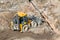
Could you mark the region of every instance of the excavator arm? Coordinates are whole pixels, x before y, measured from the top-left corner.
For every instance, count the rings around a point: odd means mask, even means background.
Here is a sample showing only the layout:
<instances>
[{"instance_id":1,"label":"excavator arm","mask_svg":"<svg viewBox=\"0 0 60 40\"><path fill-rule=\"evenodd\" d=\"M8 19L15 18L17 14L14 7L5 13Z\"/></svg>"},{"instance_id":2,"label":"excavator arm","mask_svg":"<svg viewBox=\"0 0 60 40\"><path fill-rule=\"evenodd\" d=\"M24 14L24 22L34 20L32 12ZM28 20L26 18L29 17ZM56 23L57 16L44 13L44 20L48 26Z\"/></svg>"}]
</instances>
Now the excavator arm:
<instances>
[{"instance_id":1,"label":"excavator arm","mask_svg":"<svg viewBox=\"0 0 60 40\"><path fill-rule=\"evenodd\" d=\"M42 11L39 10L39 9L36 5L32 0L29 0L29 1L33 6L38 11L41 17L42 18L45 20L45 22L47 22L51 29L52 30L54 31L55 29L54 28L56 27L53 28L48 19L48 17L45 14L43 14L46 8L48 8L46 7L44 8L44 10ZM53 29L54 29L54 30Z\"/></svg>"}]
</instances>

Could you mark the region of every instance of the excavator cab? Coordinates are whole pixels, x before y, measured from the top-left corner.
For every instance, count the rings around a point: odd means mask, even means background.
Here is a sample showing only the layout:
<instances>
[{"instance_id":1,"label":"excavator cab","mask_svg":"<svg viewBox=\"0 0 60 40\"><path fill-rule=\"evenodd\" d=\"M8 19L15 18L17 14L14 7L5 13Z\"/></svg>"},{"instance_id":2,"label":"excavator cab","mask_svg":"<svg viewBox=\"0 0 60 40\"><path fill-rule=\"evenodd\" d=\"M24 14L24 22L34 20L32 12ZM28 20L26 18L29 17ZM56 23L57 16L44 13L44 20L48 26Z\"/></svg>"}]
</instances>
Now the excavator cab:
<instances>
[{"instance_id":1,"label":"excavator cab","mask_svg":"<svg viewBox=\"0 0 60 40\"><path fill-rule=\"evenodd\" d=\"M31 22L28 18L26 13L21 12L17 12L17 13L13 19L13 21L11 23L11 29L15 31L20 30L18 31L23 32L27 31Z\"/></svg>"}]
</instances>

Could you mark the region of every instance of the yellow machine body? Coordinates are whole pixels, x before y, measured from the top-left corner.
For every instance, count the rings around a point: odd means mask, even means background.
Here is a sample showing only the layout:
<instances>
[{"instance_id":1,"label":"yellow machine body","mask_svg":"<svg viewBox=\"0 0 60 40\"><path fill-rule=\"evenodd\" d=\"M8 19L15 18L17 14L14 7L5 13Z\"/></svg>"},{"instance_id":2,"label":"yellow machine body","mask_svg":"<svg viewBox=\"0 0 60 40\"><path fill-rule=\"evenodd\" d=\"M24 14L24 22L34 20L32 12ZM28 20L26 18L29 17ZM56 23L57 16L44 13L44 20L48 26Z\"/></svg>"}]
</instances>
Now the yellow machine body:
<instances>
[{"instance_id":1,"label":"yellow machine body","mask_svg":"<svg viewBox=\"0 0 60 40\"><path fill-rule=\"evenodd\" d=\"M18 24L19 26L18 28L20 29L20 32L22 32L25 28L28 28L28 26L25 27L24 25L30 25L31 22L32 21L27 18L27 14L23 12L17 12L16 14L17 14L18 17L18 19L16 19L16 20L19 20L20 23ZM13 27L15 26L12 23ZM17 27L15 28L16 29ZM16 16L16 15L15 15ZM24 18L24 19L23 19ZM15 19L14 20L15 20ZM16 21L15 21L16 22ZM15 23L14 24L15 24Z\"/></svg>"},{"instance_id":2,"label":"yellow machine body","mask_svg":"<svg viewBox=\"0 0 60 40\"><path fill-rule=\"evenodd\" d=\"M22 16L22 18L26 16L27 16L27 14L23 12L17 12L18 16L21 18ZM21 22L19 26L21 33L23 29L23 24ZM27 22L24 22L24 24L27 24Z\"/></svg>"},{"instance_id":3,"label":"yellow machine body","mask_svg":"<svg viewBox=\"0 0 60 40\"><path fill-rule=\"evenodd\" d=\"M27 16L27 14L23 12L17 12L18 16L22 17Z\"/></svg>"}]
</instances>

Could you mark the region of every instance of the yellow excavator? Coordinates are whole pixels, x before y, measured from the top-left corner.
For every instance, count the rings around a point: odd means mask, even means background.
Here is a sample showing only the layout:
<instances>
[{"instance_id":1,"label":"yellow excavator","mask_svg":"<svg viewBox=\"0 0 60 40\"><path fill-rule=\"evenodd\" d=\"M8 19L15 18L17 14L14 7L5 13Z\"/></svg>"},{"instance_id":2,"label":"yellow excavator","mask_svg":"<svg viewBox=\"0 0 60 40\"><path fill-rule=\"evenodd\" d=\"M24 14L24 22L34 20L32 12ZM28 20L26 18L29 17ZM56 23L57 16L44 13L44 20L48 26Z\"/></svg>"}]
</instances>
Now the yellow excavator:
<instances>
[{"instance_id":1,"label":"yellow excavator","mask_svg":"<svg viewBox=\"0 0 60 40\"><path fill-rule=\"evenodd\" d=\"M17 12L14 16L11 22L11 24L10 28L15 31L25 32L29 30L31 28L37 27L38 25L42 23L42 22L41 18L36 18L38 17L32 16L28 17L26 13L22 12Z\"/></svg>"},{"instance_id":2,"label":"yellow excavator","mask_svg":"<svg viewBox=\"0 0 60 40\"><path fill-rule=\"evenodd\" d=\"M11 29L15 31L26 32L29 28L31 24L31 20L28 18L26 13L22 12L17 12L12 21L11 22Z\"/></svg>"},{"instance_id":3,"label":"yellow excavator","mask_svg":"<svg viewBox=\"0 0 60 40\"><path fill-rule=\"evenodd\" d=\"M17 12L14 16L11 22L11 24L10 28L15 31L25 32L29 30L27 29L33 28L31 27L36 27L42 23L44 21L42 19L34 16L35 15L28 17L26 13L22 12ZM32 0L28 0L30 1ZM34 6L34 5L33 4L33 6Z\"/></svg>"}]
</instances>

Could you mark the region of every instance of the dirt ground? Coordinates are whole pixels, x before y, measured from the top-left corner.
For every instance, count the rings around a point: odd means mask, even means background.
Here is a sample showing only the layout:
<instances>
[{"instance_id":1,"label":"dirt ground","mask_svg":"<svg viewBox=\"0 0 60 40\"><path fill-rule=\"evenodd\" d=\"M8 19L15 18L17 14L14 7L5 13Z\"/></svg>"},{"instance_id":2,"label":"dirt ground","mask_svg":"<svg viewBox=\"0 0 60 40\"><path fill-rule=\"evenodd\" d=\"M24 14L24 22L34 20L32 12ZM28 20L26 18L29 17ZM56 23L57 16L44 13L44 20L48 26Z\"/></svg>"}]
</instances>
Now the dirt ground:
<instances>
[{"instance_id":1,"label":"dirt ground","mask_svg":"<svg viewBox=\"0 0 60 40\"><path fill-rule=\"evenodd\" d=\"M54 35L54 34L47 33L41 34L35 34L31 32L21 33L17 31L6 30L8 31L4 31L0 32L0 40L28 40L26 39L30 40L34 40L32 39L37 40L54 40L52 39ZM25 37L26 37L26 38L25 39ZM24 39L21 39L22 38ZM28 39L29 38L31 39Z\"/></svg>"},{"instance_id":2,"label":"dirt ground","mask_svg":"<svg viewBox=\"0 0 60 40\"><path fill-rule=\"evenodd\" d=\"M19 31L12 31L12 30L11 31L9 27L10 27L10 21L11 21L15 13L18 11L21 11L27 13L28 15L35 15L35 16L40 17L39 12L37 10L35 10L35 8L32 6L32 4L28 2L28 0L0 0L0 40L60 40L60 35L55 33L54 31L51 32L50 28L49 28L49 25L47 25L47 23L44 23L37 28L35 28L30 30L28 32L25 32L25 33L20 33ZM47 5L47 8L46 11L43 12L47 15L48 18L51 21L52 24L54 24L54 26L60 31L60 0L33 0L36 4L37 5L40 11L40 9L43 10L44 7ZM48 5L47 4L48 4ZM39 28L40 27L40 28Z\"/></svg>"}]
</instances>

